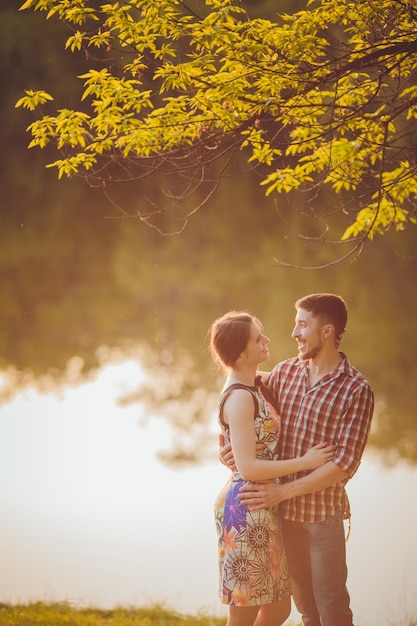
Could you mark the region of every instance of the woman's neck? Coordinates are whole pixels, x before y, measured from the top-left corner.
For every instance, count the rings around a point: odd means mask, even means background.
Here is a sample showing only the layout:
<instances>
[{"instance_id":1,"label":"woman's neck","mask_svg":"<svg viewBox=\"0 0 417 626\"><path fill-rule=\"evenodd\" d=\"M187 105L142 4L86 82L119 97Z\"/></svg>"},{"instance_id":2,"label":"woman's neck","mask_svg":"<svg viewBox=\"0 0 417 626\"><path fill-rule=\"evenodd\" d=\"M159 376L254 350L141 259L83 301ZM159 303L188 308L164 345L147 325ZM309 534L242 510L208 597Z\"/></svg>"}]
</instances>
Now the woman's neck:
<instances>
[{"instance_id":1,"label":"woman's neck","mask_svg":"<svg viewBox=\"0 0 417 626\"><path fill-rule=\"evenodd\" d=\"M250 371L241 371L232 369L228 372L227 381L230 381L230 384L233 384L237 382L250 386L255 386L256 369L254 372Z\"/></svg>"}]
</instances>

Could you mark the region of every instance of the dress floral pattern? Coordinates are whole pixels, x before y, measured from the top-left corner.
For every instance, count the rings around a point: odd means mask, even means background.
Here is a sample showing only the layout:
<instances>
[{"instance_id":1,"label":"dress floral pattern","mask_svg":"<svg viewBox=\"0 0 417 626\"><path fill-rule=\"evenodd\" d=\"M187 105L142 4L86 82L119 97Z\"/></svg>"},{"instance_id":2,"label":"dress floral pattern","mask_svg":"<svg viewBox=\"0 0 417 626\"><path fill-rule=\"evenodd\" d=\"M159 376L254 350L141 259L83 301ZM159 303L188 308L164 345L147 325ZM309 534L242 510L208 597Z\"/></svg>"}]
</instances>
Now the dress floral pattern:
<instances>
[{"instance_id":1,"label":"dress floral pattern","mask_svg":"<svg viewBox=\"0 0 417 626\"><path fill-rule=\"evenodd\" d=\"M238 497L240 488L244 482L236 470L232 475L218 496L215 503L215 517L218 540L219 582L219 595L222 603L245 607L272 603L290 596L290 588L286 557L284 549L277 507L250 512L240 501ZM264 398L256 387L245 387L241 385L232 385L221 397L219 407L219 422L226 441L230 441L229 427L222 421L222 411L223 403L234 388L247 388L252 394L255 401L254 425L256 436L256 450L257 458L268 460L278 460L277 451L280 429L280 421L274 409Z\"/></svg>"}]
</instances>

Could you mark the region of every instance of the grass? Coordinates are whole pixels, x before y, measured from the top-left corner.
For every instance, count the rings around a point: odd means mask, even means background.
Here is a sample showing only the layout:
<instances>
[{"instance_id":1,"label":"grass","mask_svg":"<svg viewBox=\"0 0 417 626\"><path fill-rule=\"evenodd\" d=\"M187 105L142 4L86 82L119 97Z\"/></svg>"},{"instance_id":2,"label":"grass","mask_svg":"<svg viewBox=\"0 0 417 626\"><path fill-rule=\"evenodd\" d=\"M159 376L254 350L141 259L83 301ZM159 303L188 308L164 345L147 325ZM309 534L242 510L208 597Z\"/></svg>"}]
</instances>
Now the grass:
<instances>
[{"instance_id":1,"label":"grass","mask_svg":"<svg viewBox=\"0 0 417 626\"><path fill-rule=\"evenodd\" d=\"M216 617L203 613L195 615L187 615L181 614L160 605L156 605L145 608L122 607L109 610L93 608L77 608L68 603L49 603L37 602L28 604L16 605L0 603L0 626L225 626L227 619L222 617ZM389 626L417 626L417 619L408 619L396 621L389 621Z\"/></svg>"},{"instance_id":2,"label":"grass","mask_svg":"<svg viewBox=\"0 0 417 626\"><path fill-rule=\"evenodd\" d=\"M183 615L158 605L147 608L117 608L110 610L105 610L94 608L77 608L67 603L55 603L47 604L40 602L22 605L0 604L0 626L225 626L226 619L203 614L193 615Z\"/></svg>"}]
</instances>

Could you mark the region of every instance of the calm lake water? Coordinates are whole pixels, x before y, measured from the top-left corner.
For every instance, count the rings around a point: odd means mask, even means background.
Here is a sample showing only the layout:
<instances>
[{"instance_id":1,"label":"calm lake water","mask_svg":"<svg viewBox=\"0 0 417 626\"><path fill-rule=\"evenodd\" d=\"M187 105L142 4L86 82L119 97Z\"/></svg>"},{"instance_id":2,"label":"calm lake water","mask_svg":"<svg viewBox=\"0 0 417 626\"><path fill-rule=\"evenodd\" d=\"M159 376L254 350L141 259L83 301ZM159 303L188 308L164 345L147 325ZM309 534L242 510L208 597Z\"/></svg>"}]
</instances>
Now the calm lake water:
<instances>
[{"instance_id":1,"label":"calm lake water","mask_svg":"<svg viewBox=\"0 0 417 626\"><path fill-rule=\"evenodd\" d=\"M156 459L156 452L170 447L171 434L165 423L146 415L138 404L121 407L116 400L135 386L142 375L134 360L103 367L94 381L58 392L41 394L29 388L0 408L0 505L2 513L0 587L0 601L13 603L35 601L65 601L108 608L118 605L144 605L160 602L183 612L206 610L219 616L227 613L217 600L216 540L212 512L214 498L227 477L227 471L215 459L201 466L178 470L169 469ZM417 470L401 463L387 470L375 457L368 454L348 488L353 512L351 537L348 542L349 584L357 626L407 625L407 617L417 617L417 536L415 531ZM295 621L298 615L294 609L291 618ZM217 430L213 419L212 434Z\"/></svg>"}]
</instances>

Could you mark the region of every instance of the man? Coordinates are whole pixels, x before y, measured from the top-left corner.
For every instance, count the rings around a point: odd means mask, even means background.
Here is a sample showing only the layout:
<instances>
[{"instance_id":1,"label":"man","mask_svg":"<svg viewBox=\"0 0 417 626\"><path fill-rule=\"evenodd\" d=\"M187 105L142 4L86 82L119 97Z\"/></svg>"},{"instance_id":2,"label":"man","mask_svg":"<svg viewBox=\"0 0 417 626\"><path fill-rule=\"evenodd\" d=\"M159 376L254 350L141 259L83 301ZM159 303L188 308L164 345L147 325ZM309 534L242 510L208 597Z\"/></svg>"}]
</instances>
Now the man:
<instances>
[{"instance_id":1,"label":"man","mask_svg":"<svg viewBox=\"0 0 417 626\"><path fill-rule=\"evenodd\" d=\"M303 620L304 626L354 626L349 595L346 586L347 573L343 519L350 518L349 503L343 486L358 468L368 438L374 405L373 392L364 378L338 349L347 321L347 309L342 297L333 294L319 293L303 297L295 303L296 311L295 325L292 335L298 343L299 356L277 364L270 375L264 373L264 379L274 394L282 423L280 445L282 459L301 456L312 446L323 441L337 446L334 458L316 470L285 477L278 483L270 482L247 484L241 490L241 499L249 509L265 508L281 503L282 527L294 600ZM221 455L225 461L225 449Z\"/></svg>"}]
</instances>

